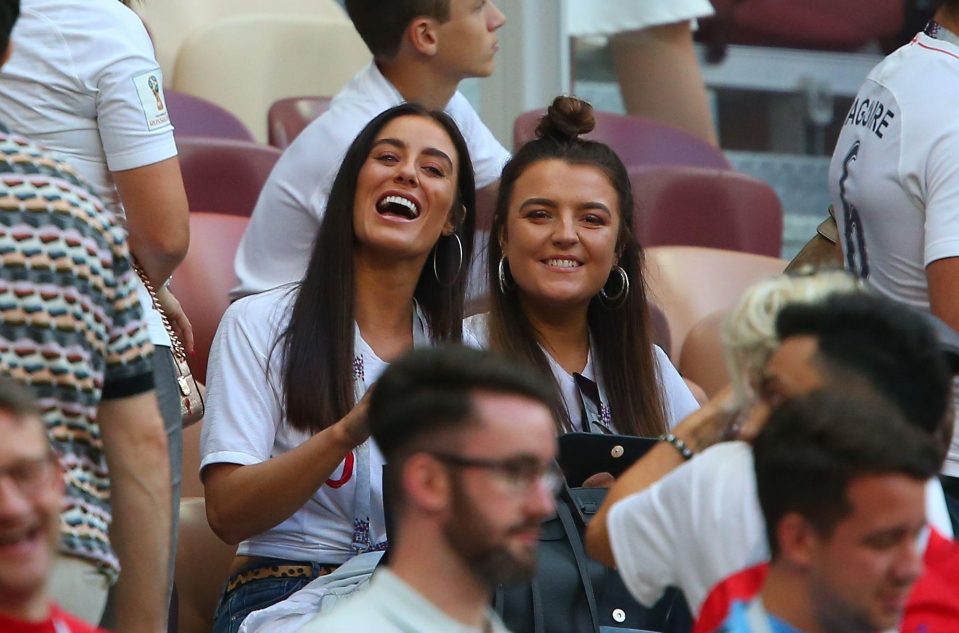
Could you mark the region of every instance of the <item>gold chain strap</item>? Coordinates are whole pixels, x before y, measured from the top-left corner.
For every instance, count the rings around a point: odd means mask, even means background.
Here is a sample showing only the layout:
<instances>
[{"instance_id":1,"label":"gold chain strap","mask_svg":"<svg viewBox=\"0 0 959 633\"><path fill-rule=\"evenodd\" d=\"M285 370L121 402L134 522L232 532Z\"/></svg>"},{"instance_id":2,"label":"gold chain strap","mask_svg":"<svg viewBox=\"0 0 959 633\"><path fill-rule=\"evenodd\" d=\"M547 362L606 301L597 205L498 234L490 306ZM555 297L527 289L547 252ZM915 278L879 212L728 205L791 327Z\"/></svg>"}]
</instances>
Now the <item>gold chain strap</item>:
<instances>
[{"instance_id":1,"label":"gold chain strap","mask_svg":"<svg viewBox=\"0 0 959 633\"><path fill-rule=\"evenodd\" d=\"M136 273L144 285L150 296L154 307L160 315L163 325L170 337L171 341L171 348L174 355L179 362L186 362L187 358L185 350L166 313L159 302L155 288L138 262L134 259L132 263Z\"/></svg>"}]
</instances>

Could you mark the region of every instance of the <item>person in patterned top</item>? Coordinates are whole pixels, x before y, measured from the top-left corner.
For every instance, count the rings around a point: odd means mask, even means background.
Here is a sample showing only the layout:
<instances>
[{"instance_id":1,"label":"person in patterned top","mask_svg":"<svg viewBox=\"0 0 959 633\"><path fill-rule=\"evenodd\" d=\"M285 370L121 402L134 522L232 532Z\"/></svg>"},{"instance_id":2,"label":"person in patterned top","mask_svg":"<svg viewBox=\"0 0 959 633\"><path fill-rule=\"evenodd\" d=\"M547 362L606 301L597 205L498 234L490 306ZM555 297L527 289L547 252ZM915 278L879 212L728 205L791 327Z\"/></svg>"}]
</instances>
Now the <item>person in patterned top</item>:
<instances>
[{"instance_id":1,"label":"person in patterned top","mask_svg":"<svg viewBox=\"0 0 959 633\"><path fill-rule=\"evenodd\" d=\"M66 492L60 518L60 550L50 591L69 612L75 604L104 603L109 585L117 580L117 626L124 631L165 631L166 609L163 598L169 553L170 495L165 437L153 387L152 351L138 300L125 232L71 167L27 139L9 132L0 121L0 372L30 387L37 399L52 445L63 466ZM0 49L7 49L19 3L4 2L0 8ZM128 589L145 575L156 578L156 595ZM111 528L111 494L115 501L116 524Z\"/></svg>"}]
</instances>

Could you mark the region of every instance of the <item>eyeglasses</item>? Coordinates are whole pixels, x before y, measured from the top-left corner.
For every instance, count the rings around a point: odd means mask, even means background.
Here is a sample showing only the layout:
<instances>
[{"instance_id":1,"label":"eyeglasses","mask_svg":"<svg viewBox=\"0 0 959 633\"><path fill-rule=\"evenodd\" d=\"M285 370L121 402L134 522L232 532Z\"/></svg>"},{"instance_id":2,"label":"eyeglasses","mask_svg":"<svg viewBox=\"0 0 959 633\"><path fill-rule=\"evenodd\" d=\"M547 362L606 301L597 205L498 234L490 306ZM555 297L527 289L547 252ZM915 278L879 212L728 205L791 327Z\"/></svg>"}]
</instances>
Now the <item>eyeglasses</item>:
<instances>
[{"instance_id":1,"label":"eyeglasses","mask_svg":"<svg viewBox=\"0 0 959 633\"><path fill-rule=\"evenodd\" d=\"M504 482L517 492L527 492L537 483L541 482L555 496L562 488L564 479L561 471L555 461L551 461L544 465L535 458L524 456L502 459L494 459L472 458L448 453L436 452L428 452L431 456L447 464L463 468L477 468L489 470L498 474Z\"/></svg>"},{"instance_id":2,"label":"eyeglasses","mask_svg":"<svg viewBox=\"0 0 959 633\"><path fill-rule=\"evenodd\" d=\"M52 480L58 463L54 455L48 454L43 457L29 460L21 460L9 466L0 468L0 480L6 476L10 479L22 495L29 497L38 496Z\"/></svg>"}]
</instances>

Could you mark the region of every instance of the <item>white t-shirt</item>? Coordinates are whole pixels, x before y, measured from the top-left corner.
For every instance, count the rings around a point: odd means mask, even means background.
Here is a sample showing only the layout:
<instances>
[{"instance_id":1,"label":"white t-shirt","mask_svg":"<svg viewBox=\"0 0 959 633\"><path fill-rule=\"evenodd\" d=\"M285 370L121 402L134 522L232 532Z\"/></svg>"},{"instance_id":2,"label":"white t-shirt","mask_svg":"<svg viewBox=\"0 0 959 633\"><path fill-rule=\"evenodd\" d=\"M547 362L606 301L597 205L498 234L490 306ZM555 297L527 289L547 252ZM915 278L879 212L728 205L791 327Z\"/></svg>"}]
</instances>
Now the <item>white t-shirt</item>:
<instances>
[{"instance_id":1,"label":"white t-shirt","mask_svg":"<svg viewBox=\"0 0 959 633\"><path fill-rule=\"evenodd\" d=\"M715 12L709 0L567 0L567 22L569 34L574 37L601 35L608 35L660 25L690 20L711 15Z\"/></svg>"},{"instance_id":2,"label":"white t-shirt","mask_svg":"<svg viewBox=\"0 0 959 633\"><path fill-rule=\"evenodd\" d=\"M487 626L479 628L469 627L453 619L386 567L380 566L374 573L369 586L346 601L319 615L300 629L300 633L343 633L364 632L387 633L510 633L499 618L490 608L487 613Z\"/></svg>"},{"instance_id":3,"label":"white t-shirt","mask_svg":"<svg viewBox=\"0 0 959 633\"><path fill-rule=\"evenodd\" d=\"M659 346L653 345L657 374L662 393L665 399L668 427L672 428L700 406L686 384L665 353ZM573 376L567 372L544 350L548 361L563 398L567 413L573 421L579 420L583 405L580 393ZM486 322L488 313L471 316L464 320L464 343L481 348L488 348L488 330ZM616 433L615 416L611 413L603 382L594 372L592 360L592 350L590 350L584 370L580 373L585 377L596 382L599 389L602 411L610 430Z\"/></svg>"},{"instance_id":4,"label":"white t-shirt","mask_svg":"<svg viewBox=\"0 0 959 633\"><path fill-rule=\"evenodd\" d=\"M230 294L234 297L244 296L300 280L304 275L332 184L347 150L357 135L376 115L405 101L397 90L372 62L351 80L331 102L329 110L307 126L281 156L264 186L236 254L235 267L238 284ZM445 109L457 124L468 145L475 172L477 189L497 181L509 154L482 122L464 96L457 91Z\"/></svg>"},{"instance_id":5,"label":"white t-shirt","mask_svg":"<svg viewBox=\"0 0 959 633\"><path fill-rule=\"evenodd\" d=\"M151 41L139 17L117 0L22 0L20 17L13 31L13 55L0 71L0 118L9 128L46 147L77 170L107 207L120 217L125 217L110 173L158 163L177 154L162 91L162 78ZM168 346L170 341L144 287L139 290L152 342Z\"/></svg>"},{"instance_id":6,"label":"white t-shirt","mask_svg":"<svg viewBox=\"0 0 959 633\"><path fill-rule=\"evenodd\" d=\"M763 516L758 500L752 450L748 443L728 442L715 445L673 471L647 489L622 500L611 507L607 520L607 528L615 562L626 585L637 600L648 605L654 604L668 586L676 586L684 592L692 613L697 615L709 591L718 583L737 572L769 560L770 555ZM927 522L942 534L951 536L952 530L939 479L932 479L926 487Z\"/></svg>"},{"instance_id":7,"label":"white t-shirt","mask_svg":"<svg viewBox=\"0 0 959 633\"><path fill-rule=\"evenodd\" d=\"M829 169L829 186L847 267L865 280L868 285L883 295L927 311L930 307L925 267L938 259L959 256L959 118L954 105L959 101L959 46L920 33L909 43L884 59L868 76L846 117ZM959 434L955 434L943 473L959 477Z\"/></svg>"},{"instance_id":8,"label":"white t-shirt","mask_svg":"<svg viewBox=\"0 0 959 633\"><path fill-rule=\"evenodd\" d=\"M310 438L310 433L292 428L285 420L282 373L283 363L282 344L274 346L287 325L296 293L295 286L289 285L237 301L228 308L218 328L211 350L208 373L208 400L201 437L201 469L210 464L221 463L253 465L290 451ZM237 554L341 564L354 555L353 542L366 529L371 549L383 548L386 539L381 484L383 457L372 439L349 453L323 486L293 515L275 527L240 543ZM353 374L357 401L387 368L355 328ZM414 346L429 344L425 319L418 309L414 309ZM354 520L365 522L367 517L357 516L366 505L370 522L354 527Z\"/></svg>"}]
</instances>

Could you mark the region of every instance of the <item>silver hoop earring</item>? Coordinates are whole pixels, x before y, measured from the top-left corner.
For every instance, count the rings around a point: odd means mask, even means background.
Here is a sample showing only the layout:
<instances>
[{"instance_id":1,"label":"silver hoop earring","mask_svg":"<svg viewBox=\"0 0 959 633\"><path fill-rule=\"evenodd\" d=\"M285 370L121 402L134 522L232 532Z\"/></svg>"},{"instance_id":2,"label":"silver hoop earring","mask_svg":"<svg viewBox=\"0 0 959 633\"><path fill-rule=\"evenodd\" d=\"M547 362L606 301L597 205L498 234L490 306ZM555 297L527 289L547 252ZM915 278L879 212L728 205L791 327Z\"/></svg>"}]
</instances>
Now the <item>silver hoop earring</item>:
<instances>
[{"instance_id":1,"label":"silver hoop earring","mask_svg":"<svg viewBox=\"0 0 959 633\"><path fill-rule=\"evenodd\" d=\"M510 291L515 288L515 282L510 280L507 275L506 266L506 257L505 255L501 257L498 266L498 278L500 293L505 296Z\"/></svg>"},{"instance_id":2,"label":"silver hoop earring","mask_svg":"<svg viewBox=\"0 0 959 633\"><path fill-rule=\"evenodd\" d=\"M605 284L598 294L601 304L608 309L614 309L619 307L624 304L629 294L630 288L630 284L628 276L625 270L620 265L615 265L610 273L614 272L618 274L620 278L620 285L619 289L613 296L607 292Z\"/></svg>"},{"instance_id":3,"label":"silver hoop earring","mask_svg":"<svg viewBox=\"0 0 959 633\"><path fill-rule=\"evenodd\" d=\"M451 286L455 284L462 270L464 257L464 252L462 243L458 234L454 232L445 237L455 238L458 250L458 264L452 279L448 284L444 284L440 277L438 270L437 258L437 254L439 250L440 243L438 241L434 248L432 260L434 275L438 283L442 286Z\"/></svg>"}]
</instances>

